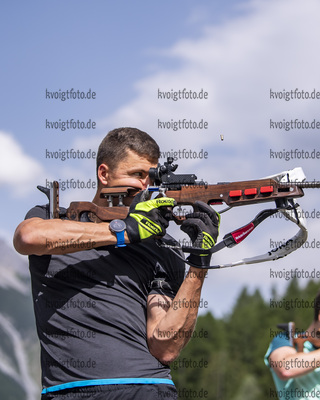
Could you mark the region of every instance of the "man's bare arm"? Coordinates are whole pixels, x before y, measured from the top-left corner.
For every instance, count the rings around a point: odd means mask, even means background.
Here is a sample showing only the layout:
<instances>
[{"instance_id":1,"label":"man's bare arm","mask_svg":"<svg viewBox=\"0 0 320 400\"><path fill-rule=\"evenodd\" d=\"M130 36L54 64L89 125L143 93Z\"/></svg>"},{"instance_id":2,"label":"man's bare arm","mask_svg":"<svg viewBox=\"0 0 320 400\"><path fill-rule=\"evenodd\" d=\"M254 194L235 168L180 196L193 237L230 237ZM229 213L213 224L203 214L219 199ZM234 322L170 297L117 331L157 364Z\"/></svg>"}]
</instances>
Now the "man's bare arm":
<instances>
[{"instance_id":1,"label":"man's bare arm","mask_svg":"<svg viewBox=\"0 0 320 400\"><path fill-rule=\"evenodd\" d=\"M152 355L158 359L162 364L169 364L177 358L184 347L190 339L196 323L201 296L201 291L203 283L207 270L190 267L189 271L176 296L173 300L168 297L159 295L150 295L148 299L147 318L147 337L149 349Z\"/></svg>"},{"instance_id":2,"label":"man's bare arm","mask_svg":"<svg viewBox=\"0 0 320 400\"><path fill-rule=\"evenodd\" d=\"M277 349L272 352L269 358L269 364L274 371L281 380L286 380L304 375L314 370L316 366L320 367L320 349L312 351L308 353L298 352L292 347L288 346L284 346Z\"/></svg>"},{"instance_id":3,"label":"man's bare arm","mask_svg":"<svg viewBox=\"0 0 320 400\"><path fill-rule=\"evenodd\" d=\"M107 245L115 245L117 242L116 237L109 231L109 223L103 223L97 224L64 220L56 219L47 220L35 217L26 220L19 224L15 232L13 241L15 249L21 254L26 255L39 255L54 254L58 255L70 253ZM129 241L125 233L125 240L127 244Z\"/></svg>"}]
</instances>

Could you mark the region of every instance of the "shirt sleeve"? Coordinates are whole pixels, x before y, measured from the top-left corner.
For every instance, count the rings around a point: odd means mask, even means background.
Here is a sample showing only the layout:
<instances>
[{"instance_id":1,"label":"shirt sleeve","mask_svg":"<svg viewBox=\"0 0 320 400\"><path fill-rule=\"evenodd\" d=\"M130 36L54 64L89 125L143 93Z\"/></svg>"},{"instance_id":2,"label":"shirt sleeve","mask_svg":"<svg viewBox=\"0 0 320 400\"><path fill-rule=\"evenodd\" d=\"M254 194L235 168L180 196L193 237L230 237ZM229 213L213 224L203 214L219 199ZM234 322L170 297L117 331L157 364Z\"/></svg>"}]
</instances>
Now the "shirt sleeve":
<instances>
[{"instance_id":1,"label":"shirt sleeve","mask_svg":"<svg viewBox=\"0 0 320 400\"><path fill-rule=\"evenodd\" d=\"M288 336L288 334L287 332L283 332L283 333L278 334L272 341L270 344L266 354L265 353L264 361L267 366L269 366L269 357L273 351L279 348L287 346L292 347L293 347Z\"/></svg>"},{"instance_id":2,"label":"shirt sleeve","mask_svg":"<svg viewBox=\"0 0 320 400\"><path fill-rule=\"evenodd\" d=\"M28 219L36 217L44 219L48 219L49 217L49 206L48 204L46 205L41 205L43 206L38 205L33 208L26 213L25 219Z\"/></svg>"}]
</instances>

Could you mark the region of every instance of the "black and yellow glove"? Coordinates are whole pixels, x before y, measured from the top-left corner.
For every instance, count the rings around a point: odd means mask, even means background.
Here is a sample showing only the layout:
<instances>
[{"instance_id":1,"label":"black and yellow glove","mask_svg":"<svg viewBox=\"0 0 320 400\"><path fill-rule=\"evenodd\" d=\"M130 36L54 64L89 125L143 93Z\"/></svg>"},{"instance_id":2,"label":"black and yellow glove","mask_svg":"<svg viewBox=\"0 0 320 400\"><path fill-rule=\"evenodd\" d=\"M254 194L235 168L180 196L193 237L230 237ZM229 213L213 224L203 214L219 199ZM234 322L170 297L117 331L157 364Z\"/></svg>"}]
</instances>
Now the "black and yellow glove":
<instances>
[{"instance_id":1,"label":"black and yellow glove","mask_svg":"<svg viewBox=\"0 0 320 400\"><path fill-rule=\"evenodd\" d=\"M212 248L216 243L219 232L220 220L220 215L208 205L198 200L194 205L194 212L186 215L186 219L181 226L181 230L188 234L194 247L205 249L207 250ZM211 254L202 254L198 255L192 254L187 258L192 264L204 267L210 265Z\"/></svg>"},{"instance_id":2,"label":"black and yellow glove","mask_svg":"<svg viewBox=\"0 0 320 400\"><path fill-rule=\"evenodd\" d=\"M136 243L154 236L164 236L170 220L172 220L172 210L168 209L168 207L175 207L175 201L173 198L163 197L145 201L148 196L148 191L144 190L136 195L130 207L128 216L124 221L126 224L126 229L130 243Z\"/></svg>"}]
</instances>

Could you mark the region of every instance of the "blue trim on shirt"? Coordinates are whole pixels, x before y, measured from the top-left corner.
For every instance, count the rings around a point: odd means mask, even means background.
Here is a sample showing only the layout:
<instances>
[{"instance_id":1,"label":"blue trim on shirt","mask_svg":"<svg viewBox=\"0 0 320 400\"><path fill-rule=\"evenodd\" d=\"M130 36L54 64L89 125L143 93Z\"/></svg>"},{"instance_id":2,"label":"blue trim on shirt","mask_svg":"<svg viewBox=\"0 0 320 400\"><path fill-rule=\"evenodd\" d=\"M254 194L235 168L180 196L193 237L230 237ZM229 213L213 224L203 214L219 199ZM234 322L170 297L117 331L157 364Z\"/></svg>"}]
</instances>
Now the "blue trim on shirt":
<instances>
[{"instance_id":1,"label":"blue trim on shirt","mask_svg":"<svg viewBox=\"0 0 320 400\"><path fill-rule=\"evenodd\" d=\"M124 385L129 384L165 384L174 385L173 381L169 379L157 378L117 378L113 379L99 379L79 381L70 382L63 384L52 386L48 388L44 388L41 393L43 394L72 388L82 387L100 385L115 385L120 384Z\"/></svg>"}]
</instances>

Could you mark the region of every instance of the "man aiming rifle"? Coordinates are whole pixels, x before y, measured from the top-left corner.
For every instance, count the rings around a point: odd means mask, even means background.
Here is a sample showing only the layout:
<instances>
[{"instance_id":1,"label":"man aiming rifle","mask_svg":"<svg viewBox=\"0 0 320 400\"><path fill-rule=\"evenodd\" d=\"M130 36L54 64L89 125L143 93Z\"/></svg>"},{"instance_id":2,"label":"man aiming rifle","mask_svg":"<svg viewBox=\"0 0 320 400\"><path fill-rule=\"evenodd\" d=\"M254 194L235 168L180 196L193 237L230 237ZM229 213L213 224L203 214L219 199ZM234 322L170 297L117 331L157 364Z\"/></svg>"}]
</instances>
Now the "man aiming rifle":
<instances>
[{"instance_id":1,"label":"man aiming rifle","mask_svg":"<svg viewBox=\"0 0 320 400\"><path fill-rule=\"evenodd\" d=\"M273 339L269 347L265 356L265 364L270 368L274 381L279 399L294 400L305 400L319 398L320 394L320 339L319 335L320 331L320 292L318 292L314 302L314 317L307 330L300 334L297 333L291 323L284 333L277 336Z\"/></svg>"},{"instance_id":2,"label":"man aiming rifle","mask_svg":"<svg viewBox=\"0 0 320 400\"><path fill-rule=\"evenodd\" d=\"M116 219L110 222L92 223L87 213L82 213L80 222L66 219L50 219L49 206L36 206L28 212L25 220L17 227L14 238L15 249L20 253L29 256L33 298L37 329L41 347L42 384L42 399L62 400L72 397L98 400L107 399L158 399L160 390L176 398L176 390L171 379L169 365L179 354L188 341L195 326L203 283L211 258L209 254L190 255L191 262L205 268L199 269L191 266L185 278L185 265L169 249L158 247L154 239L160 236L164 242L175 244L166 232L175 202L170 196L148 200L146 188L150 183L149 170L156 167L160 152L157 143L146 133L134 128L120 128L109 132L100 145L97 157L98 190L92 202L98 206L104 205L100 195L102 189L125 186L139 190L130 207L128 216L123 220ZM181 225L181 229L189 235L194 246L209 250L214 245L218 237L219 217L215 211L205 203L197 202L193 211ZM169 307L174 302L182 307Z\"/></svg>"}]
</instances>

